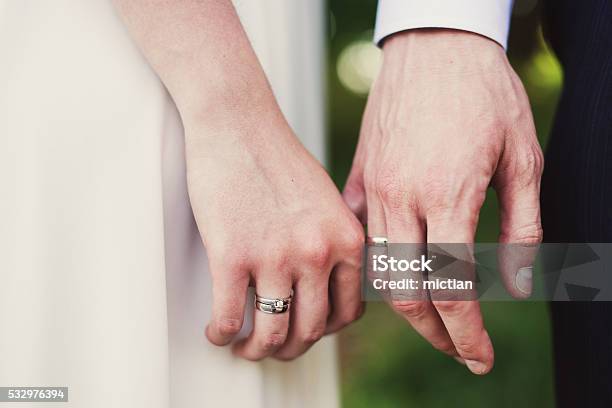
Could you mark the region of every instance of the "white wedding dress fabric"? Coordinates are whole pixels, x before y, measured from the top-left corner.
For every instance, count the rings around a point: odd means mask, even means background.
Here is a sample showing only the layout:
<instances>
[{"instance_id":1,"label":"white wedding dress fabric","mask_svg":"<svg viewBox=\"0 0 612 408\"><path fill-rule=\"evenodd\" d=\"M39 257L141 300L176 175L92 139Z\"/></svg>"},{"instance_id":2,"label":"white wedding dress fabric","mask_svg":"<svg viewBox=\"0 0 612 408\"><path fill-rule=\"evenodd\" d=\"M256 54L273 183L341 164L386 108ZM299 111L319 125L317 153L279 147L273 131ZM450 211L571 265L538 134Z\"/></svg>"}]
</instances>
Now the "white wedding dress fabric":
<instances>
[{"instance_id":1,"label":"white wedding dress fabric","mask_svg":"<svg viewBox=\"0 0 612 408\"><path fill-rule=\"evenodd\" d=\"M248 407L252 408L335 407L339 404L335 338L326 337L301 358L289 363L270 361L255 363L234 358L229 349L211 346L202 333L210 315L211 286L206 257L191 211L186 190L182 124L172 99L131 40L108 0L0 0L0 386L69 386L69 403L47 403L46 407L116 408ZM294 130L317 157L324 161L324 8L322 0L246 0L234 2L282 108ZM0 403L0 407L25 405L18 403Z\"/></svg>"}]
</instances>

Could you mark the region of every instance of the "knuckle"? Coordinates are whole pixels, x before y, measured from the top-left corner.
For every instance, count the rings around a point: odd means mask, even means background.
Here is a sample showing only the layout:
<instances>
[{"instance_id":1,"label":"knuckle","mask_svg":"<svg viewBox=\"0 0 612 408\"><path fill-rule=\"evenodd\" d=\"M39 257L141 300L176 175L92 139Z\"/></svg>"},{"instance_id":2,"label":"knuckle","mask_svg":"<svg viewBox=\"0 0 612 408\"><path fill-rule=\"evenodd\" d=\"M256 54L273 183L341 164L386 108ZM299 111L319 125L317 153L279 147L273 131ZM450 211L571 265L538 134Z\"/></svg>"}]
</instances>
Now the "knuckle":
<instances>
[{"instance_id":1,"label":"knuckle","mask_svg":"<svg viewBox=\"0 0 612 408\"><path fill-rule=\"evenodd\" d=\"M210 255L211 263L211 273L218 269L222 269L224 274L228 271L232 273L238 273L250 269L251 263L250 258L245 254L236 253L237 251L224 250Z\"/></svg>"},{"instance_id":2,"label":"knuckle","mask_svg":"<svg viewBox=\"0 0 612 408\"><path fill-rule=\"evenodd\" d=\"M468 178L463 176L455 175L444 175L433 179L429 179L425 184L427 187L422 193L424 197L424 210L428 217L436 219L451 219L455 220L459 217L466 222L473 223L477 218L481 205L484 201L489 180L488 178L484 176L477 180L477 177Z\"/></svg>"},{"instance_id":3,"label":"knuckle","mask_svg":"<svg viewBox=\"0 0 612 408\"><path fill-rule=\"evenodd\" d=\"M483 118L482 123L480 123L478 129L482 134L489 135L498 135L502 132L506 125L505 120L496 115L487 118Z\"/></svg>"},{"instance_id":4,"label":"knuckle","mask_svg":"<svg viewBox=\"0 0 612 408\"><path fill-rule=\"evenodd\" d=\"M505 242L509 242L517 244L537 244L543 241L543 230L539 222L533 222L515 229L509 234L511 236L502 236L500 241Z\"/></svg>"},{"instance_id":5,"label":"knuckle","mask_svg":"<svg viewBox=\"0 0 612 408\"><path fill-rule=\"evenodd\" d=\"M520 155L517 161L517 171L519 175L525 178L530 178L534 175L538 173L538 163L537 156L531 152L526 154Z\"/></svg>"},{"instance_id":6,"label":"knuckle","mask_svg":"<svg viewBox=\"0 0 612 408\"><path fill-rule=\"evenodd\" d=\"M361 252L365 241L365 234L362 226L356 221L355 221L344 235L344 240L346 249L350 252Z\"/></svg>"},{"instance_id":7,"label":"knuckle","mask_svg":"<svg viewBox=\"0 0 612 408\"><path fill-rule=\"evenodd\" d=\"M534 149L535 160L536 170L537 170L539 175L541 176L543 172L545 160L543 152L541 148L537 143Z\"/></svg>"},{"instance_id":8,"label":"knuckle","mask_svg":"<svg viewBox=\"0 0 612 408\"><path fill-rule=\"evenodd\" d=\"M268 333L262 338L261 343L261 348L267 352L272 351L277 349L284 344L286 339L287 335L286 333Z\"/></svg>"},{"instance_id":9,"label":"knuckle","mask_svg":"<svg viewBox=\"0 0 612 408\"><path fill-rule=\"evenodd\" d=\"M402 208L405 204L407 196L397 172L387 169L382 171L376 176L375 190L380 198L389 208L398 209Z\"/></svg>"},{"instance_id":10,"label":"knuckle","mask_svg":"<svg viewBox=\"0 0 612 408\"><path fill-rule=\"evenodd\" d=\"M411 300L393 300L392 305L393 309L405 316L410 318L419 319L425 316L427 309L427 304L425 301Z\"/></svg>"},{"instance_id":11,"label":"knuckle","mask_svg":"<svg viewBox=\"0 0 612 408\"><path fill-rule=\"evenodd\" d=\"M339 318L339 325L343 327L348 325L353 322L357 320L363 315L364 311L364 307L360 303L360 305L345 313Z\"/></svg>"},{"instance_id":12,"label":"knuckle","mask_svg":"<svg viewBox=\"0 0 612 408\"><path fill-rule=\"evenodd\" d=\"M242 321L240 319L225 317L217 319L216 324L218 332L223 336L233 336L237 334L240 330L242 325Z\"/></svg>"},{"instance_id":13,"label":"knuckle","mask_svg":"<svg viewBox=\"0 0 612 408\"><path fill-rule=\"evenodd\" d=\"M441 313L450 317L458 316L464 312L465 307L464 302L460 301L438 300L431 301L435 308Z\"/></svg>"},{"instance_id":14,"label":"knuckle","mask_svg":"<svg viewBox=\"0 0 612 408\"><path fill-rule=\"evenodd\" d=\"M458 205L458 199L455 197L450 199L448 192L443 190L441 189L433 189L426 193L425 194L425 199L424 212L428 218L433 218L438 219L451 217L455 209L454 206Z\"/></svg>"},{"instance_id":15,"label":"knuckle","mask_svg":"<svg viewBox=\"0 0 612 408\"><path fill-rule=\"evenodd\" d=\"M538 224L533 226L532 227L531 233L524 238L524 242L522 243L538 243L542 242L544 234L542 226Z\"/></svg>"},{"instance_id":16,"label":"knuckle","mask_svg":"<svg viewBox=\"0 0 612 408\"><path fill-rule=\"evenodd\" d=\"M362 252L364 247L365 239L364 232L362 228L352 228L339 239L342 243L342 247L343 251L348 258L355 264L360 265L361 261Z\"/></svg>"},{"instance_id":17,"label":"knuckle","mask_svg":"<svg viewBox=\"0 0 612 408\"><path fill-rule=\"evenodd\" d=\"M320 270L324 270L329 263L332 256L332 249L330 244L325 240L319 237L319 238L309 240L303 247L303 254L309 264Z\"/></svg>"},{"instance_id":18,"label":"knuckle","mask_svg":"<svg viewBox=\"0 0 612 408\"><path fill-rule=\"evenodd\" d=\"M432 302L435 305L442 301L447 302L452 302L457 303L458 301L465 300L467 295L458 291L446 289L430 289L429 291ZM452 276L456 279L464 279L468 278L465 272L452 271L456 273L453 273L448 276ZM445 313L443 309L439 312Z\"/></svg>"},{"instance_id":19,"label":"knuckle","mask_svg":"<svg viewBox=\"0 0 612 408\"><path fill-rule=\"evenodd\" d=\"M475 340L465 338L467 339L463 339L455 340L454 345L457 351L463 356L475 356L479 354L481 348Z\"/></svg>"},{"instance_id":20,"label":"knuckle","mask_svg":"<svg viewBox=\"0 0 612 408\"><path fill-rule=\"evenodd\" d=\"M291 255L287 251L281 250L275 254L271 260L272 267L277 271L286 271L290 269L290 265L292 261Z\"/></svg>"},{"instance_id":21,"label":"knuckle","mask_svg":"<svg viewBox=\"0 0 612 408\"><path fill-rule=\"evenodd\" d=\"M536 142L533 145L527 148L527 151L522 154L518 154L516 157L515 169L515 173L519 179L529 181L534 180L538 180L542 174L544 165L544 159L542 151L540 147Z\"/></svg>"},{"instance_id":22,"label":"knuckle","mask_svg":"<svg viewBox=\"0 0 612 408\"><path fill-rule=\"evenodd\" d=\"M300 336L300 338L301 342L308 346L309 346L315 343L323 337L324 333L324 328L314 328L312 329L307 331Z\"/></svg>"}]
</instances>

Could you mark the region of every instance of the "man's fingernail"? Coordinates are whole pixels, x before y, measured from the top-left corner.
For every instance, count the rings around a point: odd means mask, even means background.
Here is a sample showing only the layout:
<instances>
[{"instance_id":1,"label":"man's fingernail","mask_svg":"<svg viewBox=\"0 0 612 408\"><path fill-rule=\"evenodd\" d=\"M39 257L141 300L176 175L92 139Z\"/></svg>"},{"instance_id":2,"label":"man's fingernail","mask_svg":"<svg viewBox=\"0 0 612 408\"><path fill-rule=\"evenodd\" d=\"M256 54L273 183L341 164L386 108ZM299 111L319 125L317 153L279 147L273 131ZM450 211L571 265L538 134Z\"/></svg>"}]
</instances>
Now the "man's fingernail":
<instances>
[{"instance_id":1,"label":"man's fingernail","mask_svg":"<svg viewBox=\"0 0 612 408\"><path fill-rule=\"evenodd\" d=\"M457 362L463 365L466 365L466 363L464 359L460 357L456 356L454 357L453 357Z\"/></svg>"},{"instance_id":2,"label":"man's fingernail","mask_svg":"<svg viewBox=\"0 0 612 408\"><path fill-rule=\"evenodd\" d=\"M523 267L518 270L516 277L515 284L518 290L526 294L531 294L532 284L533 266L528 267Z\"/></svg>"},{"instance_id":3,"label":"man's fingernail","mask_svg":"<svg viewBox=\"0 0 612 408\"><path fill-rule=\"evenodd\" d=\"M481 362L475 360L471 360L465 359L467 360L464 360L467 366L472 373L480 375L480 374L484 374L487 370L487 368L485 364Z\"/></svg>"}]
</instances>

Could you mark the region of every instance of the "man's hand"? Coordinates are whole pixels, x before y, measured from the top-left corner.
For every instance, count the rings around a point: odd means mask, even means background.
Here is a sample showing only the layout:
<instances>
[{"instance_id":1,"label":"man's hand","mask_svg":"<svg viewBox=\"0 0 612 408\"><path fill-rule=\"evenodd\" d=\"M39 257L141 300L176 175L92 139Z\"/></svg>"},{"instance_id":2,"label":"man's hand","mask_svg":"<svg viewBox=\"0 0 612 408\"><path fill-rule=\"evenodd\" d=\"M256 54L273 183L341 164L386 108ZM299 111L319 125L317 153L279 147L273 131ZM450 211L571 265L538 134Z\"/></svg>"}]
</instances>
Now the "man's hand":
<instances>
[{"instance_id":1,"label":"man's hand","mask_svg":"<svg viewBox=\"0 0 612 408\"><path fill-rule=\"evenodd\" d=\"M543 158L536 136L528 100L520 81L510 65L502 48L493 41L469 32L438 29L408 31L391 36L384 44L384 61L378 78L371 91L364 116L360 138L352 170L344 192L345 200L366 225L370 236L387 236L390 243L473 243L480 210L489 184L497 190L501 211L501 242L531 245L541 242L539 195ZM395 301L392 306L422 335L436 348L464 360L472 372L483 375L493 366L493 349L476 301ZM514 297L527 297L531 291L531 267L534 252L527 250L517 259L500 265L504 283Z\"/></svg>"}]
</instances>

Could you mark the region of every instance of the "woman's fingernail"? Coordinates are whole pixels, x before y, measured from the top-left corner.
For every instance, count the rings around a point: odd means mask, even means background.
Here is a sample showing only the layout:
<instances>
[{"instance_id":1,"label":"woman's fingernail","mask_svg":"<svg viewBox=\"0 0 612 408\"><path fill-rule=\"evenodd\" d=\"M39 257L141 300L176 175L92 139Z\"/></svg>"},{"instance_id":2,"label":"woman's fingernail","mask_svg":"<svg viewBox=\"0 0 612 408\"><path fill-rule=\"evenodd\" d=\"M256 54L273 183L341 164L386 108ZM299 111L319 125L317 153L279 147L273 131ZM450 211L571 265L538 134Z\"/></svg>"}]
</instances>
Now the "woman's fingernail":
<instances>
[{"instance_id":1,"label":"woman's fingernail","mask_svg":"<svg viewBox=\"0 0 612 408\"><path fill-rule=\"evenodd\" d=\"M484 374L487 370L487 368L485 364L481 362L474 360L470 360L466 359L465 362L470 371L475 374L479 375Z\"/></svg>"},{"instance_id":2,"label":"woman's fingernail","mask_svg":"<svg viewBox=\"0 0 612 408\"><path fill-rule=\"evenodd\" d=\"M466 365L466 363L464 359L460 357L456 356L454 357L453 357L457 362L463 365Z\"/></svg>"},{"instance_id":3,"label":"woman's fingernail","mask_svg":"<svg viewBox=\"0 0 612 408\"><path fill-rule=\"evenodd\" d=\"M533 266L528 267L523 267L519 269L516 278L515 283L518 290L526 294L531 294L532 284Z\"/></svg>"}]
</instances>

